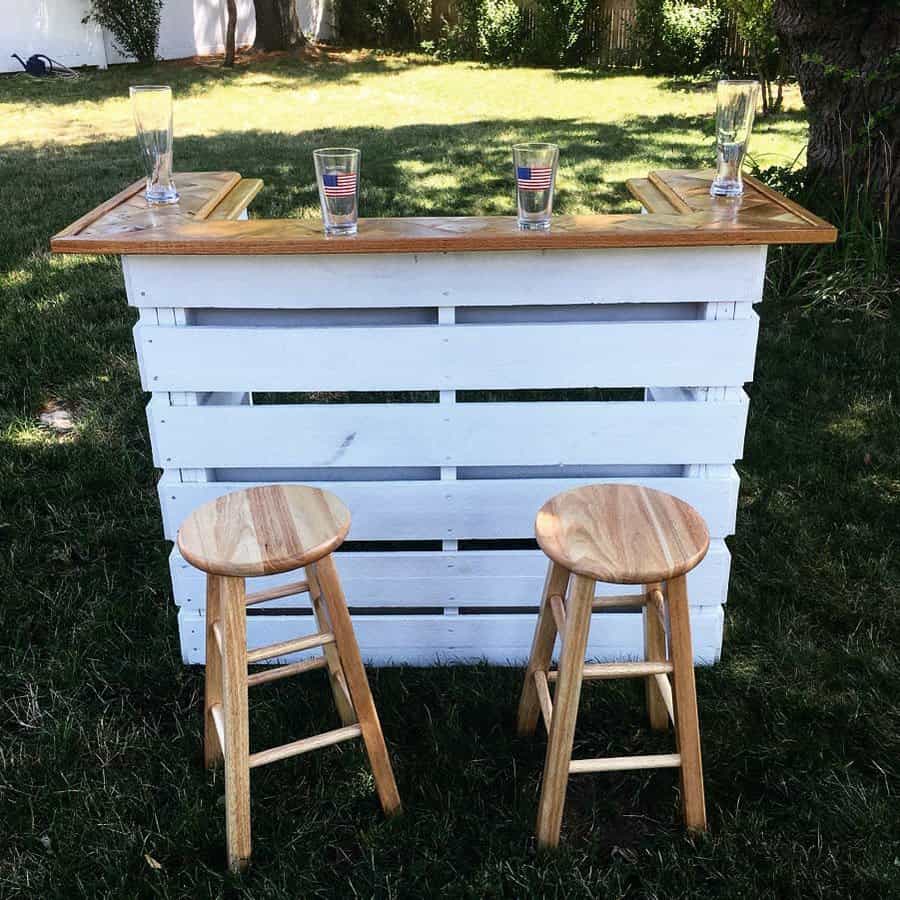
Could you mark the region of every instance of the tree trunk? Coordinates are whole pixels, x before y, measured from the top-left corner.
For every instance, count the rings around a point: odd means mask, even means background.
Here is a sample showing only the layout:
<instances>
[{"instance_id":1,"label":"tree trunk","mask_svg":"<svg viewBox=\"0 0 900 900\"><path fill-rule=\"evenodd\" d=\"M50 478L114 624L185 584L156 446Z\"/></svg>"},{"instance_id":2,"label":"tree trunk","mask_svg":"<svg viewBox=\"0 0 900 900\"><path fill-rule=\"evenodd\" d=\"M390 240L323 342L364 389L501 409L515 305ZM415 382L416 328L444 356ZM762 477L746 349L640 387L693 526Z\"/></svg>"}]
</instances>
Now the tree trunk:
<instances>
[{"instance_id":1,"label":"tree trunk","mask_svg":"<svg viewBox=\"0 0 900 900\"><path fill-rule=\"evenodd\" d=\"M300 28L296 5L296 0L254 0L256 19L256 34L255 47L264 51L289 50L306 44L306 40Z\"/></svg>"},{"instance_id":2,"label":"tree trunk","mask_svg":"<svg viewBox=\"0 0 900 900\"><path fill-rule=\"evenodd\" d=\"M900 45L900 10L892 0L775 0L773 14L775 27L788 52L810 119L808 163L811 174L828 178L849 192L868 185L877 204L884 204L893 237L900 237L900 119L896 113L900 95L900 75L890 59Z\"/></svg>"},{"instance_id":3,"label":"tree trunk","mask_svg":"<svg viewBox=\"0 0 900 900\"><path fill-rule=\"evenodd\" d=\"M235 40L237 13L236 0L226 0L227 18L225 56L224 65L227 67L233 67L235 58Z\"/></svg>"}]
</instances>

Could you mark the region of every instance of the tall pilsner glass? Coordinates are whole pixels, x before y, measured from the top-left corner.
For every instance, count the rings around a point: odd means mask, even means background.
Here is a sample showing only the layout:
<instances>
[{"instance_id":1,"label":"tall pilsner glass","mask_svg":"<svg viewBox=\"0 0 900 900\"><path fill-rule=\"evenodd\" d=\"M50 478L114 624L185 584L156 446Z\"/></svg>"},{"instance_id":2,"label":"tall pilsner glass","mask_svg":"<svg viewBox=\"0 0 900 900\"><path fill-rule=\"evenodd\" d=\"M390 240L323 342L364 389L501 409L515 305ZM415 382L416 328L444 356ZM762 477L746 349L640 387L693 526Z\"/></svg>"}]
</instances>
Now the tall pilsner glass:
<instances>
[{"instance_id":1,"label":"tall pilsner glass","mask_svg":"<svg viewBox=\"0 0 900 900\"><path fill-rule=\"evenodd\" d=\"M709 191L714 196L736 197L743 194L743 186L741 171L754 121L755 111L759 93L759 83L755 81L721 80L717 86L717 173Z\"/></svg>"},{"instance_id":2,"label":"tall pilsner glass","mask_svg":"<svg viewBox=\"0 0 900 900\"><path fill-rule=\"evenodd\" d=\"M180 199L173 180L173 109L172 92L170 86L150 85L130 86L130 93L138 143L146 174L147 184L145 195L150 204L174 204Z\"/></svg>"}]
</instances>

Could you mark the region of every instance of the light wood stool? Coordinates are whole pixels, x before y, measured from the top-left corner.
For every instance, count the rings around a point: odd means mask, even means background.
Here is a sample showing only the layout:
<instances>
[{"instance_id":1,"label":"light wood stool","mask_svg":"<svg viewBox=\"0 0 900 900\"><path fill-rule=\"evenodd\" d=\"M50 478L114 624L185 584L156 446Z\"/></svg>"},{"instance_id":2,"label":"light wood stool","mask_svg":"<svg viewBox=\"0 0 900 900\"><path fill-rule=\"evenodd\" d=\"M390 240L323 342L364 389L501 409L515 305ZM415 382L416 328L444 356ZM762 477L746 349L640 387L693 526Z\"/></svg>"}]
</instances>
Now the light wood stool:
<instances>
[{"instance_id":1,"label":"light wood stool","mask_svg":"<svg viewBox=\"0 0 900 900\"><path fill-rule=\"evenodd\" d=\"M209 767L224 759L228 858L231 870L244 869L251 855L250 796L249 772L255 767L361 736L366 746L380 802L387 815L399 813L401 805L385 743L346 603L331 553L342 543L350 528L350 512L336 496L309 486L260 486L228 494L195 510L182 524L177 543L184 558L207 574L205 715L204 756ZM319 668L327 669L342 727L288 744L254 753L249 752L248 687ZM319 630L315 634L247 651L246 606L308 591ZM244 578L291 571L305 566L305 580L247 595ZM316 647L322 647L322 656L248 675L247 665Z\"/></svg>"},{"instance_id":2,"label":"light wood stool","mask_svg":"<svg viewBox=\"0 0 900 900\"><path fill-rule=\"evenodd\" d=\"M685 575L702 561L710 544L705 522L691 506L667 494L632 485L592 485L565 492L549 500L539 511L535 525L537 541L550 562L518 712L518 734L532 734L541 714L549 735L536 830L539 847L556 847L559 841L567 783L570 774L669 767L679 767L685 824L692 830L706 830L706 817L688 602ZM675 728L677 754L572 760L572 749L582 681L620 677L645 677L649 720L653 729L666 729L670 718ZM646 661L584 665L592 611L642 607ZM595 582L644 585L644 594L595 599ZM558 671L549 670L557 633L563 641ZM549 684L556 682L555 696L551 699Z\"/></svg>"}]
</instances>

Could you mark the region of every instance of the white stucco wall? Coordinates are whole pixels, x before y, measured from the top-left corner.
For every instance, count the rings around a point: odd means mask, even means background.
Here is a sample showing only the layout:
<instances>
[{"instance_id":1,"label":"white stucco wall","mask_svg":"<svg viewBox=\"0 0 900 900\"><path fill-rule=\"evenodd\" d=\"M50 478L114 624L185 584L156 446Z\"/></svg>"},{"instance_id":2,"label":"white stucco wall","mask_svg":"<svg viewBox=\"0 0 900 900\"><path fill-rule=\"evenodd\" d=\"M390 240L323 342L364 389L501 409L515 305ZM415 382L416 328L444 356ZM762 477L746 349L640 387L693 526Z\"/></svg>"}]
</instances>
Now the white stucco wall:
<instances>
[{"instance_id":1,"label":"white stucco wall","mask_svg":"<svg viewBox=\"0 0 900 900\"><path fill-rule=\"evenodd\" d=\"M89 5L88 0L0 0L0 22L4 23L0 33L0 72L21 70L20 64L9 56L15 51L24 59L34 53L43 53L71 67L121 62L126 59L115 49L113 39L96 26L81 24ZM226 14L224 0L164 0L158 53L162 59L171 59L223 52ZM327 39L332 36L333 0L297 0L300 23L305 33L317 39ZM236 41L238 46L250 45L255 37L255 20L253 0L237 0L238 15Z\"/></svg>"}]
</instances>

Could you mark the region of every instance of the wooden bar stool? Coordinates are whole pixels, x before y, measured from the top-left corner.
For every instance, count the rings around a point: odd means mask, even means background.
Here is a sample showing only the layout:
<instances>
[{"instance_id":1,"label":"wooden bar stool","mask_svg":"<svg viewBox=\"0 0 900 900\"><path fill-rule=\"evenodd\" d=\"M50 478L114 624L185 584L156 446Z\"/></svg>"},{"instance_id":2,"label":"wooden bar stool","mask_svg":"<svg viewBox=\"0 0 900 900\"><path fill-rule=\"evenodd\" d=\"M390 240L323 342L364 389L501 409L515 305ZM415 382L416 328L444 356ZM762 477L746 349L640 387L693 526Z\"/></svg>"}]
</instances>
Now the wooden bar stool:
<instances>
[{"instance_id":1,"label":"wooden bar stool","mask_svg":"<svg viewBox=\"0 0 900 900\"><path fill-rule=\"evenodd\" d=\"M665 493L632 485L592 485L565 492L549 500L539 511L535 525L537 541L550 562L518 712L518 734L532 734L541 714L549 735L537 822L537 840L540 847L556 847L559 839L569 774L667 767L679 767L685 824L694 831L707 829L687 590L685 575L702 561L710 545L705 521L691 506ZM666 729L670 718L676 731L677 754L572 760L572 748L582 681L620 677L644 677L651 728ZM592 610L642 607L646 661L584 665ZM644 585L644 594L595 599L595 582ZM549 670L557 633L563 641L558 671ZM551 699L549 684L556 682L555 696Z\"/></svg>"},{"instance_id":2,"label":"wooden bar stool","mask_svg":"<svg viewBox=\"0 0 900 900\"><path fill-rule=\"evenodd\" d=\"M350 512L338 498L328 492L304 486L275 485L255 487L226 495L195 510L182 524L177 543L184 558L207 574L205 716L204 755L208 767L224 758L228 860L231 870L244 869L251 854L249 769L353 738L363 737L381 805L388 816L400 812L401 806L387 749L332 555L350 529ZM255 753L249 753L248 687L319 668L327 669L342 728ZM247 651L245 608L250 605L305 592L309 592L319 632ZM305 567L305 580L247 596L244 578L292 571ZM321 646L324 655L248 675L247 663L256 663Z\"/></svg>"}]
</instances>

